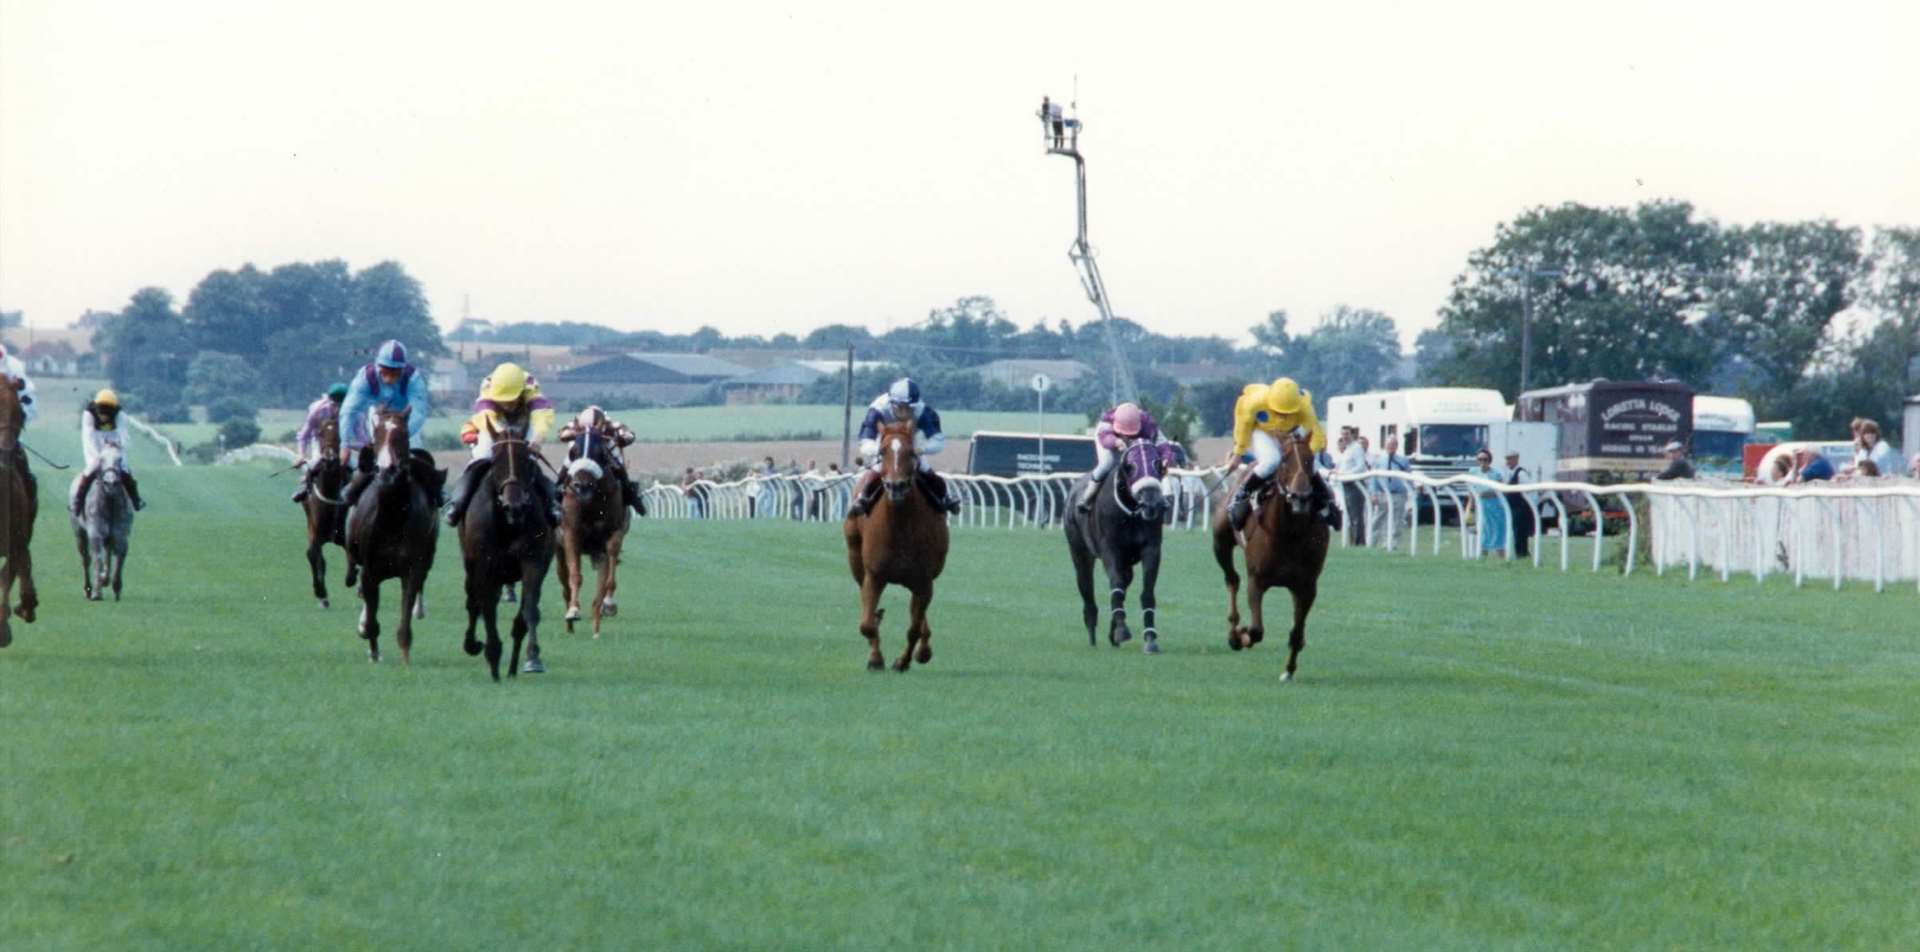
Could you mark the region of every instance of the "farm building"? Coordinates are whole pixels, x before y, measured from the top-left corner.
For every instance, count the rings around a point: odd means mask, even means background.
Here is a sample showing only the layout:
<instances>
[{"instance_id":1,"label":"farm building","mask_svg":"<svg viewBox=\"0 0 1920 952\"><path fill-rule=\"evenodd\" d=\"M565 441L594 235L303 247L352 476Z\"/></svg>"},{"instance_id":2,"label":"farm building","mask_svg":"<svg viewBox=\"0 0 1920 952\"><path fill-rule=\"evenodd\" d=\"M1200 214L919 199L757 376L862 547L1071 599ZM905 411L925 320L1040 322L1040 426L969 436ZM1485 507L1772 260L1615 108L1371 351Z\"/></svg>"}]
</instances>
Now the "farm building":
<instances>
[{"instance_id":1,"label":"farm building","mask_svg":"<svg viewBox=\"0 0 1920 952\"><path fill-rule=\"evenodd\" d=\"M608 357L578 366L551 380L543 379L543 391L551 397L625 402L629 405L674 405L684 403L699 395L710 386L751 373L749 368L706 355L671 353L658 354L628 353Z\"/></svg>"},{"instance_id":2,"label":"farm building","mask_svg":"<svg viewBox=\"0 0 1920 952\"><path fill-rule=\"evenodd\" d=\"M753 404L795 399L810 385L825 375L825 371L797 362L790 362L728 379L720 383L728 404Z\"/></svg>"},{"instance_id":3,"label":"farm building","mask_svg":"<svg viewBox=\"0 0 1920 952\"><path fill-rule=\"evenodd\" d=\"M1056 384L1065 383L1086 375L1092 372L1092 368L1082 362L1073 360L1023 359L1001 359L970 369L988 382L994 382L1013 388L1027 388L1035 374L1045 373Z\"/></svg>"}]
</instances>

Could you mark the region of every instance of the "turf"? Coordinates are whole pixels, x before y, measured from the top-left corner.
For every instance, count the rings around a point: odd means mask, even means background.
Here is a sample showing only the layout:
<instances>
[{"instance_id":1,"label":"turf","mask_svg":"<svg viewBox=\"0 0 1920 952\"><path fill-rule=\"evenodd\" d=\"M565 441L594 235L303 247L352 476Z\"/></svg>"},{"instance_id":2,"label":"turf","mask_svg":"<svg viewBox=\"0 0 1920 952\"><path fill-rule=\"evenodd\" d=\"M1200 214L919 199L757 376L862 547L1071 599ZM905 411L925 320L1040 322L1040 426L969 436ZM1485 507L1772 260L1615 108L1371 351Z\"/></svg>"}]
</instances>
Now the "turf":
<instances>
[{"instance_id":1,"label":"turf","mask_svg":"<svg viewBox=\"0 0 1920 952\"><path fill-rule=\"evenodd\" d=\"M459 648L457 552L445 536L413 665L367 664L344 592L325 613L308 597L299 516L264 470L148 466L125 602L84 604L64 517L44 511L36 540L43 615L1 653L0 945L27 948L913 947L1088 948L1420 947L1914 947L1920 943L1919 696L1916 594L1596 575L1437 559L1334 551L1297 683L1279 684L1281 633L1250 653L1226 651L1220 579L1199 534L1171 535L1160 597L1166 654L1087 647L1062 541L1055 531L960 529L933 610L935 663L906 675L868 673L837 531L817 524L642 523L623 571L622 612L599 642L561 632L557 591L546 592L548 673L497 686ZM899 651L906 604L893 593L885 649Z\"/></svg>"}]
</instances>

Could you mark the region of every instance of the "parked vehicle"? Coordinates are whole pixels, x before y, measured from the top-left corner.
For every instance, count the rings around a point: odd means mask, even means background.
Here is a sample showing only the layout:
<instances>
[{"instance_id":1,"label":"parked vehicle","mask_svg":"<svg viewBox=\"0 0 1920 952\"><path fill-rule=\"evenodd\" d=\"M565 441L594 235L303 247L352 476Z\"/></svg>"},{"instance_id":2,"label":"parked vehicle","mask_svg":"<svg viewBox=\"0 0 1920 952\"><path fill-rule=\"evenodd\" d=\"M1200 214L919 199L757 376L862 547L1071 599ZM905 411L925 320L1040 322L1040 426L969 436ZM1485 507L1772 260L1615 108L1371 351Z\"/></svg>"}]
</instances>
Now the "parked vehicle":
<instances>
[{"instance_id":1,"label":"parked vehicle","mask_svg":"<svg viewBox=\"0 0 1920 952\"><path fill-rule=\"evenodd\" d=\"M1337 396L1330 398L1325 422L1330 438L1349 427L1368 438L1373 449L1379 451L1388 436L1399 436L1402 451L1416 472L1438 478L1464 473L1473 466L1475 455L1483 448L1504 449L1511 412L1499 391L1479 388L1413 388ZM1458 516L1443 498L1442 522L1454 523ZM1422 519L1432 519L1430 499L1418 500ZM1530 473L1546 461L1529 464Z\"/></svg>"},{"instance_id":2,"label":"parked vehicle","mask_svg":"<svg viewBox=\"0 0 1920 952\"><path fill-rule=\"evenodd\" d=\"M1744 399L1709 395L1696 395L1693 400L1694 426L1690 449L1695 468L1702 475L1738 477L1742 474L1745 445L1756 441L1755 414L1751 404Z\"/></svg>"}]
</instances>

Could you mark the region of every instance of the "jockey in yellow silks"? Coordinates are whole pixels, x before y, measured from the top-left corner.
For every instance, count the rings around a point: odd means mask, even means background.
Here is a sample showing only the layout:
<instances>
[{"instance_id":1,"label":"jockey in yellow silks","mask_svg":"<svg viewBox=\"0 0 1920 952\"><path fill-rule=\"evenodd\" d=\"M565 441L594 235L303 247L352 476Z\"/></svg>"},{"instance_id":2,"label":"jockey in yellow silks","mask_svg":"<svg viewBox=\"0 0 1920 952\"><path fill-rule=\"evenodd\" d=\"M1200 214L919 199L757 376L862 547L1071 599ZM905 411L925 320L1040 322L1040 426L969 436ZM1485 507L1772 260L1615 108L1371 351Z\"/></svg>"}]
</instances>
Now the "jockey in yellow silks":
<instances>
[{"instance_id":1,"label":"jockey in yellow silks","mask_svg":"<svg viewBox=\"0 0 1920 952\"><path fill-rule=\"evenodd\" d=\"M1270 481L1282 462L1282 439L1304 437L1315 454L1326 448L1326 435L1313 410L1311 395L1290 378L1280 377L1271 384L1249 383L1236 401L1233 456L1241 462L1252 464L1251 472L1234 493L1228 514L1235 529L1243 525L1255 494ZM1330 491L1308 460L1307 464L1312 480L1311 508L1330 525L1338 529L1340 520Z\"/></svg>"},{"instance_id":2,"label":"jockey in yellow silks","mask_svg":"<svg viewBox=\"0 0 1920 952\"><path fill-rule=\"evenodd\" d=\"M460 440L471 448L472 458L462 473L448 507L446 522L453 527L459 525L472 495L491 467L493 436L505 428L507 420L524 417L527 421L526 441L535 442L552 437L555 414L551 402L540 394L538 382L516 363L500 364L481 384L479 395L473 405L474 413L462 427ZM545 471L536 462L529 477L534 495L552 525L559 526L561 516L557 490Z\"/></svg>"}]
</instances>

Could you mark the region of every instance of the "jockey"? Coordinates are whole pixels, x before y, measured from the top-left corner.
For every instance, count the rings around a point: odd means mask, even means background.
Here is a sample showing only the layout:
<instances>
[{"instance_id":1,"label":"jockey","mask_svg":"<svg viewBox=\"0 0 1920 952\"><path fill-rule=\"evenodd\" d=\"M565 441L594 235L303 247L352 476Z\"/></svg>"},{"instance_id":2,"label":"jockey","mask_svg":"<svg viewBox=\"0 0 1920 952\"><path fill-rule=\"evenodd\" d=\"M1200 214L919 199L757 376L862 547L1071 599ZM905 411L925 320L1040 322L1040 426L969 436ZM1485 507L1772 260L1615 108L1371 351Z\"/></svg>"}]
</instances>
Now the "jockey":
<instances>
[{"instance_id":1,"label":"jockey","mask_svg":"<svg viewBox=\"0 0 1920 952\"><path fill-rule=\"evenodd\" d=\"M915 440L918 451L918 471L922 484L937 506L949 513L958 513L960 501L926 459L944 449L944 437L937 412L923 401L919 385L909 378L900 378L870 404L859 431L860 455L872 462L862 472L853 490L854 502L847 512L851 516L865 516L877 499L881 466L878 441L879 429L883 424L892 421L897 410L903 409L911 415L916 427Z\"/></svg>"},{"instance_id":2,"label":"jockey","mask_svg":"<svg viewBox=\"0 0 1920 952\"><path fill-rule=\"evenodd\" d=\"M136 482L127 467L125 459L126 443L124 433L118 426L119 402L117 395L110 389L101 389L81 412L81 437L84 465L80 474L75 477L70 492L69 511L77 513L96 477L100 474L104 448L111 445L119 449L118 468L126 485L128 496L136 510L144 509L144 503L139 494Z\"/></svg>"},{"instance_id":3,"label":"jockey","mask_svg":"<svg viewBox=\"0 0 1920 952\"><path fill-rule=\"evenodd\" d=\"M1081 512L1091 511L1100 483L1115 467L1125 446L1137 441L1144 441L1156 447L1166 447L1169 443L1151 415L1132 402L1124 402L1104 412L1095 431L1096 466L1091 472L1089 481L1078 503ZM1171 452L1166 449L1160 449L1163 458Z\"/></svg>"},{"instance_id":4,"label":"jockey","mask_svg":"<svg viewBox=\"0 0 1920 952\"><path fill-rule=\"evenodd\" d=\"M4 345L0 343L0 382L19 381L18 397L24 414L23 425L30 425L37 415L36 393L34 384L28 376L24 362L7 351ZM24 442L16 441L13 457L13 462L24 476L29 498L37 509L37 479L28 464Z\"/></svg>"},{"instance_id":5,"label":"jockey","mask_svg":"<svg viewBox=\"0 0 1920 952\"><path fill-rule=\"evenodd\" d=\"M1306 436L1311 450L1317 454L1326 448L1326 436L1314 412L1310 393L1301 389L1293 379L1281 376L1270 385L1257 383L1246 385L1236 402L1233 456L1253 464L1252 472L1234 492L1229 510L1230 523L1238 530L1244 523L1257 492L1269 482L1282 462L1281 438ZM1312 487L1310 503L1315 513L1331 527L1340 528L1339 513L1334 509L1332 494L1318 472L1309 466Z\"/></svg>"},{"instance_id":6,"label":"jockey","mask_svg":"<svg viewBox=\"0 0 1920 952\"><path fill-rule=\"evenodd\" d=\"M300 483L291 497L293 502L302 503L309 493L314 472L313 464L318 462L319 447L317 437L319 429L329 419L338 419L341 406L347 395L349 388L345 383L334 383L326 393L309 405L304 423L296 435L296 450L301 459L299 464L304 470Z\"/></svg>"},{"instance_id":7,"label":"jockey","mask_svg":"<svg viewBox=\"0 0 1920 952\"><path fill-rule=\"evenodd\" d=\"M339 412L341 424L342 461L351 465L353 453L372 440L370 413L377 408L395 412L411 408L408 426L410 448L424 455L421 434L431 413L427 379L407 359L406 349L398 340L387 340L378 348L375 360L353 376ZM374 475L370 470L356 473L343 500L349 512Z\"/></svg>"},{"instance_id":8,"label":"jockey","mask_svg":"<svg viewBox=\"0 0 1920 952\"><path fill-rule=\"evenodd\" d=\"M488 429L497 431L505 426L507 420L525 415L528 421L526 439L534 442L552 435L554 412L550 401L540 394L538 382L519 366L510 362L501 364L482 382L479 395L473 405L474 413L461 429L460 440L471 448L472 458L460 476L445 517L449 526L459 526L469 500L492 466L493 439ZM534 495L551 525L558 526L562 519L556 486L536 463L530 480Z\"/></svg>"},{"instance_id":9,"label":"jockey","mask_svg":"<svg viewBox=\"0 0 1920 952\"><path fill-rule=\"evenodd\" d=\"M629 504L637 514L646 515L646 507L638 487L627 470L621 450L635 442L638 437L630 428L609 418L600 406L589 406L560 429L557 438L571 444L584 433L596 430L605 433L610 443L609 456L615 474L622 482ZM570 463L576 459L576 448L569 448Z\"/></svg>"}]
</instances>

